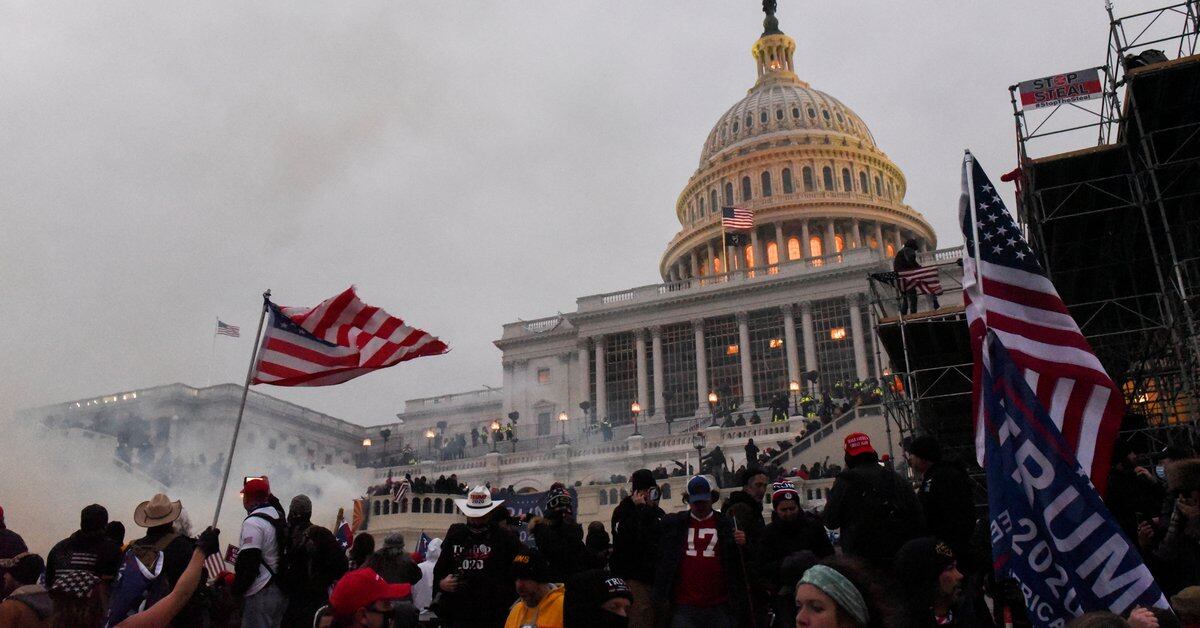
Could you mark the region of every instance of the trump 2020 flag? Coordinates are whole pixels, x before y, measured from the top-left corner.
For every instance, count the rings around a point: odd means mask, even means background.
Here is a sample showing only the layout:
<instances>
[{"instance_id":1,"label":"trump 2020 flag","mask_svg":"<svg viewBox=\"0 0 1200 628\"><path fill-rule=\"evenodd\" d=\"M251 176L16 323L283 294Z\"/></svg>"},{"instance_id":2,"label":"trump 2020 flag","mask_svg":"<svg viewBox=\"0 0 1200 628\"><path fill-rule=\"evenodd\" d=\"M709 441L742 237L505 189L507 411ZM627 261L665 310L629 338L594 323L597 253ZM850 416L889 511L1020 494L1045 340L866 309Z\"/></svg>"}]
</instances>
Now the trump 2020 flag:
<instances>
[{"instance_id":1,"label":"trump 2020 flag","mask_svg":"<svg viewBox=\"0 0 1200 628\"><path fill-rule=\"evenodd\" d=\"M1089 611L1107 610L1123 615L1137 606L1168 608L1166 599L1140 557L1105 506L1069 446L996 334L987 332L982 386L991 538L995 570L1000 577L1013 577L1019 582L1033 626L1058 628L1074 617Z\"/></svg>"}]
</instances>

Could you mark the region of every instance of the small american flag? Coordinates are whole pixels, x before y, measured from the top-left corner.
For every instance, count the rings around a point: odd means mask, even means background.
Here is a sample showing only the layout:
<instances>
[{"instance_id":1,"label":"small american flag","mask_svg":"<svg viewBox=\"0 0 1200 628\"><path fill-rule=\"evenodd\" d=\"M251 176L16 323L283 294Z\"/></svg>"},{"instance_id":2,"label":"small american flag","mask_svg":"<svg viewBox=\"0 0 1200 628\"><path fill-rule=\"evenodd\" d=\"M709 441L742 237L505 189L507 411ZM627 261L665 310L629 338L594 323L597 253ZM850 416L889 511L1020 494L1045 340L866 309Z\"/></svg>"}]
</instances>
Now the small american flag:
<instances>
[{"instance_id":1,"label":"small american flag","mask_svg":"<svg viewBox=\"0 0 1200 628\"><path fill-rule=\"evenodd\" d=\"M406 477L393 484L392 502L399 502L410 493L410 483Z\"/></svg>"},{"instance_id":2,"label":"small american flag","mask_svg":"<svg viewBox=\"0 0 1200 628\"><path fill-rule=\"evenodd\" d=\"M270 323L263 337L256 369L252 383L282 386L324 386L342 383L371 371L392 366L401 362L424 356L444 354L449 350L444 342L424 331L410 326L379 308L370 306L361 301L353 287L313 308L282 307L268 301Z\"/></svg>"},{"instance_id":3,"label":"small american flag","mask_svg":"<svg viewBox=\"0 0 1200 628\"><path fill-rule=\"evenodd\" d=\"M939 272L937 266L932 266L897 272L898 289L902 292L916 291L923 294L934 295L941 295L943 291L939 276Z\"/></svg>"},{"instance_id":4,"label":"small american flag","mask_svg":"<svg viewBox=\"0 0 1200 628\"><path fill-rule=\"evenodd\" d=\"M983 421L982 383L983 341L989 329L999 339L1079 461L1099 493L1104 495L1112 450L1124 411L1123 395L1109 377L978 162L968 153L963 164L960 218L966 249L963 261L964 300L974 358L973 397L977 458L984 467L986 432Z\"/></svg>"},{"instance_id":5,"label":"small american flag","mask_svg":"<svg viewBox=\"0 0 1200 628\"><path fill-rule=\"evenodd\" d=\"M216 334L223 335L236 338L240 337L240 328L237 326L227 324L218 319L217 321Z\"/></svg>"},{"instance_id":6,"label":"small american flag","mask_svg":"<svg viewBox=\"0 0 1200 628\"><path fill-rule=\"evenodd\" d=\"M722 225L725 230L734 231L743 231L752 229L754 225L753 214L750 210L739 207L722 207Z\"/></svg>"}]
</instances>

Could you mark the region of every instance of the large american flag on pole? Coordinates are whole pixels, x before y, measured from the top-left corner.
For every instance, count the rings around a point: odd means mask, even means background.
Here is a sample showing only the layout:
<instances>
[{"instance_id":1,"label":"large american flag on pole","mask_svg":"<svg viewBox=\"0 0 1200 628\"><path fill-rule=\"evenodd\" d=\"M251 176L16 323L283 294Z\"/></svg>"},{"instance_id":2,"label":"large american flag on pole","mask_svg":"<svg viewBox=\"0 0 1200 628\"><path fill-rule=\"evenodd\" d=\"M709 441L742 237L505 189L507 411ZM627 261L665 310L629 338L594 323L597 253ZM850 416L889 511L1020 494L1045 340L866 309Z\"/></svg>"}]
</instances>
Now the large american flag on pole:
<instances>
[{"instance_id":1,"label":"large american flag on pole","mask_svg":"<svg viewBox=\"0 0 1200 628\"><path fill-rule=\"evenodd\" d=\"M964 298L974 360L974 412L976 449L979 465L984 466L986 440L982 417L982 345L987 329L995 333L1044 407L1100 493L1104 494L1112 449L1124 412L1123 395L1107 374L980 165L968 151L964 159L960 205L960 221L965 241L964 270Z\"/></svg>"},{"instance_id":2,"label":"large american flag on pole","mask_svg":"<svg viewBox=\"0 0 1200 628\"><path fill-rule=\"evenodd\" d=\"M312 308L282 307L267 301L269 324L263 338L252 383L285 386L323 386L341 383L369 372L419 357L446 353L449 349L444 342L424 331L410 326L379 308L370 306L361 301L352 287Z\"/></svg>"},{"instance_id":3,"label":"large american flag on pole","mask_svg":"<svg viewBox=\"0 0 1200 628\"><path fill-rule=\"evenodd\" d=\"M748 209L741 207L722 207L722 225L725 230L732 231L746 231L752 229L754 225L753 212Z\"/></svg>"}]
</instances>

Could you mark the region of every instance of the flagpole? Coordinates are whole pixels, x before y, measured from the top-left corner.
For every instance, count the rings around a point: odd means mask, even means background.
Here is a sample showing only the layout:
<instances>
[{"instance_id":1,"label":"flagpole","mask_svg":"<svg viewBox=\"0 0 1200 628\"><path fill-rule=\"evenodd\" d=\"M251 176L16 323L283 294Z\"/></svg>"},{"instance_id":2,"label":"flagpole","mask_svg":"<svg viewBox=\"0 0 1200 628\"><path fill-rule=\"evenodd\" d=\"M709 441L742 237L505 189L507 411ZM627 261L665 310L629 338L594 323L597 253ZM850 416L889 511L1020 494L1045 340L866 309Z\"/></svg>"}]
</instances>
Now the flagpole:
<instances>
[{"instance_id":1,"label":"flagpole","mask_svg":"<svg viewBox=\"0 0 1200 628\"><path fill-rule=\"evenodd\" d=\"M728 248L724 217L722 214L721 227L721 239L720 237L722 260L722 269L726 276L726 282L731 281L730 269L728 263Z\"/></svg>"},{"instance_id":2,"label":"flagpole","mask_svg":"<svg viewBox=\"0 0 1200 628\"><path fill-rule=\"evenodd\" d=\"M214 514L212 526L216 528L225 493L242 421L249 388L257 364L260 339L268 307L269 300L271 293L269 289L263 293L263 303L257 329L250 363L245 381L238 413L226 461L220 490Z\"/></svg>"},{"instance_id":3,"label":"flagpole","mask_svg":"<svg viewBox=\"0 0 1200 628\"><path fill-rule=\"evenodd\" d=\"M214 331L212 337L212 348L210 354L210 362L208 372L207 385L212 387L212 378L213 367L215 360L215 346L217 338L216 327L214 327ZM219 318L216 318L218 324L220 323Z\"/></svg>"},{"instance_id":4,"label":"flagpole","mask_svg":"<svg viewBox=\"0 0 1200 628\"><path fill-rule=\"evenodd\" d=\"M976 294L982 299L983 295L981 270L982 272L980 252L982 244L980 238L973 179L974 159L970 151L966 149L964 160L966 171L969 208L971 217L974 243L975 277ZM981 301L978 305L981 319L986 330L987 326L986 306Z\"/></svg>"}]
</instances>

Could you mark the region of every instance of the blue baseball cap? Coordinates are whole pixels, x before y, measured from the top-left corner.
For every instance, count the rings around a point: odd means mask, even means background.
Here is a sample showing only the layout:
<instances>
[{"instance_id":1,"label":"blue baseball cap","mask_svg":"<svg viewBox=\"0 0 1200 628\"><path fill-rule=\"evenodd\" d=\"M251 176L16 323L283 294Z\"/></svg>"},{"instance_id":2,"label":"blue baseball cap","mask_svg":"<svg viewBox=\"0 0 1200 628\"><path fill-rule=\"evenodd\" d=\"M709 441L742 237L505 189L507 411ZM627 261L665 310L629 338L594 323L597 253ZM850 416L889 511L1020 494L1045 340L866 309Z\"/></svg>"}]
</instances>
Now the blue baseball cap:
<instances>
[{"instance_id":1,"label":"blue baseball cap","mask_svg":"<svg viewBox=\"0 0 1200 628\"><path fill-rule=\"evenodd\" d=\"M694 503L700 501L712 501L712 495L711 486L708 480L702 476L694 476L688 483L687 487L688 499L688 503Z\"/></svg>"}]
</instances>

